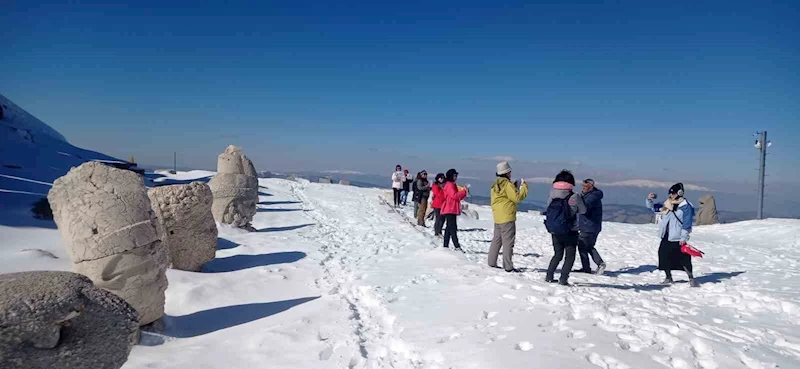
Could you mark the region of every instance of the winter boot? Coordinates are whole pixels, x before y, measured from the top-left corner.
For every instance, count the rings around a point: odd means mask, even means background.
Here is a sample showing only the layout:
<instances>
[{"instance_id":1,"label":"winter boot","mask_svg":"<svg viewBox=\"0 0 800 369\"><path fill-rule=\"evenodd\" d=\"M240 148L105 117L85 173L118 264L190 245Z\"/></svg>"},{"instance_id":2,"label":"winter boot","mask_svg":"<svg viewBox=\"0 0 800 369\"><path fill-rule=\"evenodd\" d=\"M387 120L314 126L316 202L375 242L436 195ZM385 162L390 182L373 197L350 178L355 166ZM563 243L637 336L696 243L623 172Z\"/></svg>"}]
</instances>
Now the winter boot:
<instances>
[{"instance_id":1,"label":"winter boot","mask_svg":"<svg viewBox=\"0 0 800 369\"><path fill-rule=\"evenodd\" d=\"M602 276L604 273L606 268L606 264L604 263L599 266L596 274Z\"/></svg>"},{"instance_id":2,"label":"winter boot","mask_svg":"<svg viewBox=\"0 0 800 369\"><path fill-rule=\"evenodd\" d=\"M700 287L700 285L696 280L695 278L691 278L690 280L689 278L689 283L690 287Z\"/></svg>"},{"instance_id":3,"label":"winter boot","mask_svg":"<svg viewBox=\"0 0 800 369\"><path fill-rule=\"evenodd\" d=\"M673 284L674 282L672 278L666 278L660 283L663 284Z\"/></svg>"}]
</instances>

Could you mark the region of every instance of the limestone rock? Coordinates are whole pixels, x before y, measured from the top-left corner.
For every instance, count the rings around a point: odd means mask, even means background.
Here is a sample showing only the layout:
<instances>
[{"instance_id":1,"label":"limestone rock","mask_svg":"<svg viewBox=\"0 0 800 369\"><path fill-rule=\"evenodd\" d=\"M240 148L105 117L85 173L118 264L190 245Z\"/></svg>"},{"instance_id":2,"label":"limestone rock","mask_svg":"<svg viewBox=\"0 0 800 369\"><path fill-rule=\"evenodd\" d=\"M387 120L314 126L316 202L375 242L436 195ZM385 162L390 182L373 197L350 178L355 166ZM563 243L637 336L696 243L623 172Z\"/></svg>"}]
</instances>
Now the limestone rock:
<instances>
[{"instance_id":1,"label":"limestone rock","mask_svg":"<svg viewBox=\"0 0 800 369\"><path fill-rule=\"evenodd\" d=\"M218 230L211 211L213 199L210 187L204 183L198 182L182 185L163 186L150 189L148 193L153 209L160 222L162 231L161 240L168 247L172 268L190 271L199 271L202 265L214 259L216 252Z\"/></svg>"},{"instance_id":2,"label":"limestone rock","mask_svg":"<svg viewBox=\"0 0 800 369\"><path fill-rule=\"evenodd\" d=\"M258 180L256 171L252 163L242 152L241 148L230 145L218 158L218 173L208 182L213 194L212 214L215 220L225 224L229 224L242 228L251 228L250 223L256 213L256 205L258 201Z\"/></svg>"},{"instance_id":3,"label":"limestone rock","mask_svg":"<svg viewBox=\"0 0 800 369\"><path fill-rule=\"evenodd\" d=\"M339 183L341 185L345 185L349 186L350 184L350 182L346 180L340 180Z\"/></svg>"},{"instance_id":4,"label":"limestone rock","mask_svg":"<svg viewBox=\"0 0 800 369\"><path fill-rule=\"evenodd\" d=\"M333 181L329 178L319 178L318 182L322 184L331 184L332 182Z\"/></svg>"},{"instance_id":5,"label":"limestone rock","mask_svg":"<svg viewBox=\"0 0 800 369\"><path fill-rule=\"evenodd\" d=\"M696 215L695 220L695 225L709 225L718 224L719 220L716 206L714 197L711 194L707 195L701 196L699 200L700 208Z\"/></svg>"},{"instance_id":6,"label":"limestone rock","mask_svg":"<svg viewBox=\"0 0 800 369\"><path fill-rule=\"evenodd\" d=\"M88 162L70 170L66 175L56 180L48 195L56 222L73 264L73 271L86 275L97 285L123 298L141 314L141 324L147 324L163 316L165 299L164 292L167 288L166 269L169 264L169 255L165 245L160 240L161 229L150 203L142 178L134 172L113 168L97 162Z\"/></svg>"},{"instance_id":7,"label":"limestone rock","mask_svg":"<svg viewBox=\"0 0 800 369\"><path fill-rule=\"evenodd\" d=\"M0 367L12 369L36 369L119 368L126 362L132 347L138 339L138 313L121 298L93 285L87 277L68 272L38 271L0 275Z\"/></svg>"}]
</instances>

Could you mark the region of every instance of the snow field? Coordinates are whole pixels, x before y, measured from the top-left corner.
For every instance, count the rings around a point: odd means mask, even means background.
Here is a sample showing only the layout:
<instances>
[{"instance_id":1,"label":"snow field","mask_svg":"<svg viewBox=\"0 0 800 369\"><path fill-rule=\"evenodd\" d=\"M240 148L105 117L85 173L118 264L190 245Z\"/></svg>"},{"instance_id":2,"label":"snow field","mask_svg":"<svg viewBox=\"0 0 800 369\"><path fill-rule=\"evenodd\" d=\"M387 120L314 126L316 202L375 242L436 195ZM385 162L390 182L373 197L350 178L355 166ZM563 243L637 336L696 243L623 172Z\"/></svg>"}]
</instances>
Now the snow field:
<instances>
[{"instance_id":1,"label":"snow field","mask_svg":"<svg viewBox=\"0 0 800 369\"><path fill-rule=\"evenodd\" d=\"M573 288L544 283L544 272L553 250L539 213L519 214L514 263L525 272L512 275L485 265L493 227L490 208L473 205L482 220L459 217L459 237L466 254L442 249L430 230L407 223L412 206L394 212L379 199L386 190L261 178L261 202L253 226L261 231L252 233L221 226L216 260L206 265L203 273L170 270L164 331L144 333L142 345L136 346L124 368L516 368L546 367L569 368L800 368L800 334L796 333L800 311L800 280L797 275L800 222L787 220L754 221L696 228L690 242L707 253L705 259L695 259L695 271L701 288L689 288L684 274L676 272L677 285L659 286L664 275L655 270L658 243L655 226L606 223L596 246L608 265L606 276L572 273ZM0 272L42 269L70 270L69 261L55 229L0 227ZM174 180L192 180L192 175L179 173Z\"/></svg>"}]
</instances>

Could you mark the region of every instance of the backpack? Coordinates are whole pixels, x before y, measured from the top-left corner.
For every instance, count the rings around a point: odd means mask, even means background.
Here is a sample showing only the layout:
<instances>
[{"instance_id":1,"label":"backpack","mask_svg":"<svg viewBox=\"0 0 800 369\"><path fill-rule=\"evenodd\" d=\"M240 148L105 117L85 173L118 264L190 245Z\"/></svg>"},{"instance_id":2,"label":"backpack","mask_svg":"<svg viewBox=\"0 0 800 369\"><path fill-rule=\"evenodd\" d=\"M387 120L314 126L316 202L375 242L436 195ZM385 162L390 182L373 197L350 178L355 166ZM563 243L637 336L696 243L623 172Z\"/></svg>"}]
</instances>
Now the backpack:
<instances>
[{"instance_id":1,"label":"backpack","mask_svg":"<svg viewBox=\"0 0 800 369\"><path fill-rule=\"evenodd\" d=\"M565 199L552 199L546 210L546 217L544 223L548 232L552 234L565 234L571 232L576 220L576 216L572 215L570 210L569 199L575 194L571 192Z\"/></svg>"}]
</instances>

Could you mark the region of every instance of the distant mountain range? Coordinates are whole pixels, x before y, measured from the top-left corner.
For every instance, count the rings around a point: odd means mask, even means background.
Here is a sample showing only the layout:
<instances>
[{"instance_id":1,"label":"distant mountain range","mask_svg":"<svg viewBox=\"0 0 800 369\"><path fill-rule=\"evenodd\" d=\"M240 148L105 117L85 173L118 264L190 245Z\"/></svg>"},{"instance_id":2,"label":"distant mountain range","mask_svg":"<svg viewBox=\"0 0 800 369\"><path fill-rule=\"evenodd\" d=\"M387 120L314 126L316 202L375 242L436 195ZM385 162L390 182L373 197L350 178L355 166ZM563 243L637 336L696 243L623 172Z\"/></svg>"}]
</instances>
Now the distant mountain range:
<instances>
[{"instance_id":1,"label":"distant mountain range","mask_svg":"<svg viewBox=\"0 0 800 369\"><path fill-rule=\"evenodd\" d=\"M644 180L633 180L604 184L598 183L598 187L604 191L604 220L624 223L643 224L653 222L653 213L643 205L648 192L656 192L665 197L666 190L671 184L663 182ZM698 198L708 192L716 197L720 222L725 223L755 219L755 210L755 203L750 206L743 195L712 191L702 186L686 185L690 201L699 208ZM286 178L291 175L317 182L322 178L328 178L335 182L345 178L354 186L368 188L389 188L389 174L385 177L352 171L302 171L300 172L279 174L268 172L262 172L263 177ZM529 181L530 197L519 205L519 211L543 211L552 179ZM472 195L467 201L479 205L489 205L488 190L492 183L488 181L472 178L466 179L462 178L464 183L471 183ZM767 217L800 218L800 202L794 201L795 206L784 207L781 211L773 211L776 202L767 202ZM783 199L785 206L793 200Z\"/></svg>"}]
</instances>

